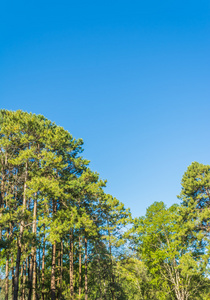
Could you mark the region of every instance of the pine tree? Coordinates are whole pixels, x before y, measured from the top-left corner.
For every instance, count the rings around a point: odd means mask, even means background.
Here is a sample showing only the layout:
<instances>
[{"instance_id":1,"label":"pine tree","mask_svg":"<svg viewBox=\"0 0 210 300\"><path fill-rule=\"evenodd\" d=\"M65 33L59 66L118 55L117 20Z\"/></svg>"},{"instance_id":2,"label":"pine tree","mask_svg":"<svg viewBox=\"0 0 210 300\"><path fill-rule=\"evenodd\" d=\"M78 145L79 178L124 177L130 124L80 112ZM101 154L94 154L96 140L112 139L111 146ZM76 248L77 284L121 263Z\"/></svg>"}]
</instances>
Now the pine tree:
<instances>
[{"instance_id":1,"label":"pine tree","mask_svg":"<svg viewBox=\"0 0 210 300\"><path fill-rule=\"evenodd\" d=\"M11 287L13 300L58 299L92 299L93 295L100 295L101 299L110 298L117 299L117 285L115 271L117 263L116 249L120 249L122 238L121 230L127 221L129 213L119 201L103 192L106 182L99 179L99 174L92 172L88 167L89 162L80 156L83 143L81 139L76 140L65 130L40 115L18 111L12 111L0 110L0 117L0 252L1 264L5 272L5 299L9 299L9 284ZM99 274L97 279L94 283L95 274Z\"/></svg>"}]
</instances>

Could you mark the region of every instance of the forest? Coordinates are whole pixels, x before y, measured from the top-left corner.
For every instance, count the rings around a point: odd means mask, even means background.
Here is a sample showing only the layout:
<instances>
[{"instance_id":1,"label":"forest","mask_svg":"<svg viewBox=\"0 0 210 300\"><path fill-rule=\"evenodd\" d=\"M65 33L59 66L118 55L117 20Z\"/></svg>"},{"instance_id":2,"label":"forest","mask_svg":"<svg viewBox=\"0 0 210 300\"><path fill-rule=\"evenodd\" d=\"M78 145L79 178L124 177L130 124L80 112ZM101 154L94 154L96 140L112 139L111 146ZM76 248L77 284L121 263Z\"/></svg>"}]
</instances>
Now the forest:
<instances>
[{"instance_id":1,"label":"forest","mask_svg":"<svg viewBox=\"0 0 210 300\"><path fill-rule=\"evenodd\" d=\"M83 145L82 139L74 139L69 132L42 116L24 112L20 110L16 111L0 110L0 179L1 183L0 198L0 300L55 300L59 299L102 300L210 300L210 275L209 271L210 245L210 165L193 162L187 169L182 178L178 203L168 207L162 202L155 202L149 206L145 215L138 218L132 218L130 211L119 200L105 192L106 181L101 180L99 174L90 169L88 160L82 157Z\"/></svg>"}]
</instances>

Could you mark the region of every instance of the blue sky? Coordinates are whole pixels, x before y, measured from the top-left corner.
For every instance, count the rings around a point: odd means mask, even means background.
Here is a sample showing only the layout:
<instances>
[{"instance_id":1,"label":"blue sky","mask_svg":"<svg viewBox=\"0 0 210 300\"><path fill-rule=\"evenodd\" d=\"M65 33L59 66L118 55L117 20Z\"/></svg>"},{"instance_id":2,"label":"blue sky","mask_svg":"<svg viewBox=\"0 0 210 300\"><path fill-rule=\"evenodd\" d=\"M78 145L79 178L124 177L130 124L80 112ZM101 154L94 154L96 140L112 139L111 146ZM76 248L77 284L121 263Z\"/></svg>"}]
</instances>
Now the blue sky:
<instances>
[{"instance_id":1,"label":"blue sky","mask_svg":"<svg viewBox=\"0 0 210 300\"><path fill-rule=\"evenodd\" d=\"M193 161L210 164L210 44L210 2L205 0L195 1L84 1L1 1L0 6L0 107L13 110L19 109L43 115L69 131L75 138L84 138L84 150L83 156L91 160L91 168L100 173L101 178L108 180L106 191L116 197L130 208L134 216L143 215L147 207L155 201L163 201L169 205L178 201L176 196L181 190L180 182L183 174L189 164Z\"/></svg>"}]
</instances>

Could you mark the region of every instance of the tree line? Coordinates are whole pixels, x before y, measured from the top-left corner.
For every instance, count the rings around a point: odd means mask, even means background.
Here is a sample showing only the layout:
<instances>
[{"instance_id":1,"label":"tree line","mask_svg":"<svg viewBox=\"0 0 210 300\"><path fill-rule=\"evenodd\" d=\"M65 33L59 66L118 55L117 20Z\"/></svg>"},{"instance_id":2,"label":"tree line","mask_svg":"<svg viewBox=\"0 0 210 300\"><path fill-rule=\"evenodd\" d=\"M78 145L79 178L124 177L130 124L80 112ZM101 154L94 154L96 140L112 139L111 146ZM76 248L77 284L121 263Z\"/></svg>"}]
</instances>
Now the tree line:
<instances>
[{"instance_id":1,"label":"tree line","mask_svg":"<svg viewBox=\"0 0 210 300\"><path fill-rule=\"evenodd\" d=\"M14 111L0 110L0 117L0 266L1 282L0 299L11 300L38 300L77 299L138 300L142 299L167 300L210 299L209 254L210 178L210 166L194 163L188 168L182 179L182 189L179 197L181 203L167 208L163 202L156 202L148 208L145 217L132 219L129 209L111 195L105 193L106 181L102 181L97 174L89 169L89 161L81 157L83 141L74 139L69 132L42 116L24 112L20 110Z\"/></svg>"}]
</instances>

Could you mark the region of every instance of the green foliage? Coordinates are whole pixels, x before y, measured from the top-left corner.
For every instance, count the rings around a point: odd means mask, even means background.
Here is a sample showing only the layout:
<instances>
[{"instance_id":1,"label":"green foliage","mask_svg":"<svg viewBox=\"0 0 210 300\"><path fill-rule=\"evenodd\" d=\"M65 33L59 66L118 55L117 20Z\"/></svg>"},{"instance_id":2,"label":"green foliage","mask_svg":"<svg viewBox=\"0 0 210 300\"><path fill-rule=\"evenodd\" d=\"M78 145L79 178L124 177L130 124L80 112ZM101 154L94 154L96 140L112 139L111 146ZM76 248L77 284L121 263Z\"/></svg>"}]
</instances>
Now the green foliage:
<instances>
[{"instance_id":1,"label":"green foliage","mask_svg":"<svg viewBox=\"0 0 210 300\"><path fill-rule=\"evenodd\" d=\"M195 251L194 242L192 243L191 238L187 239L186 232L188 229L188 224L182 220L182 208L176 205L174 205L167 209L163 202L156 202L149 207L145 216L134 220L134 226L130 232L133 236L133 240L137 246L137 251L149 271L151 277L150 284L160 292L156 296L157 299L167 299L168 295L172 298L179 299L194 299L193 297L200 294L202 289L206 287L206 279L205 275L207 270L207 261L205 258L205 252Z\"/></svg>"},{"instance_id":2,"label":"green foliage","mask_svg":"<svg viewBox=\"0 0 210 300\"><path fill-rule=\"evenodd\" d=\"M101 282L105 280L107 287L104 296L112 295L114 283L109 281L110 273L114 272L115 257L109 252L112 247L117 249L120 245L116 237L120 237L119 229L126 224L129 217L129 213L120 202L103 191L106 183L99 179L99 175L88 168L88 161L80 156L83 143L81 139L76 140L65 130L40 115L29 114L21 111L16 112L0 110L0 179L1 183L0 212L0 252L1 264L6 275L13 278L14 293L19 290L19 298L24 293L27 298L44 296L46 300L52 297L58 297L68 299L78 299L78 293L80 288L80 298L83 299L85 294L85 286L84 281L88 280L89 295L96 295L100 289ZM98 269L103 276L98 282L98 287L93 289L94 283L91 278L95 278L95 262L99 260ZM9 266L9 271L5 269L6 262ZM55 248L55 258L51 253ZM80 276L81 282L77 284ZM13 299L18 299L16 294Z\"/></svg>"},{"instance_id":3,"label":"green foliage","mask_svg":"<svg viewBox=\"0 0 210 300\"><path fill-rule=\"evenodd\" d=\"M210 198L210 167L194 162L187 170L182 179L181 204L167 208L163 202L156 202L148 208L145 216L132 220L130 213L119 200L104 192L106 181L101 181L99 175L88 168L89 161L81 156L83 142L73 138L69 132L42 116L24 112L20 110L15 111L0 110L0 274L4 274L0 284L4 287L0 296L9 299L13 294L13 300L26 298L31 299L81 299L144 300L172 300L209 299L209 267L210 247L209 242Z\"/></svg>"}]
</instances>

